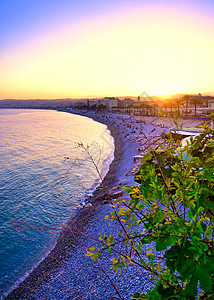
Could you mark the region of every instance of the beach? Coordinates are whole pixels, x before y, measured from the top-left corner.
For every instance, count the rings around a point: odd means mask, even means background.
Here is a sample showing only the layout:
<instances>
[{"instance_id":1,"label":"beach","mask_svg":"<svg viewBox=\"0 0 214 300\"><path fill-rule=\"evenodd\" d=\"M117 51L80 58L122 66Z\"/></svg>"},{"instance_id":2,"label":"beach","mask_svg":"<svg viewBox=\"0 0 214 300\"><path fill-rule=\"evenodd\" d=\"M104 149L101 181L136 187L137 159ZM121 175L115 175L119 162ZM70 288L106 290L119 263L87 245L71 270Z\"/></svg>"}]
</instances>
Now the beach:
<instances>
[{"instance_id":1,"label":"beach","mask_svg":"<svg viewBox=\"0 0 214 300\"><path fill-rule=\"evenodd\" d=\"M116 274L109 270L111 263L109 253L104 253L101 261L101 265L90 261L90 257L86 257L87 247L100 245L95 239L99 237L99 233L105 233L108 235L117 231L119 225L115 222L109 227L109 221L105 220L105 216L110 213L111 209L109 202L106 196L106 190L111 191L113 187L116 191L120 191L119 186L135 184L133 168L140 160L140 155L143 155L146 140L148 141L146 148L155 144L160 137L162 132L169 132L169 128L171 124L156 118L132 117L125 115L104 114L86 113L82 114L92 118L96 121L106 124L111 132L115 142L115 146L114 159L102 184L105 188L97 189L89 200L85 207L79 210L75 217L68 221L58 238L56 245L49 254L23 282L6 297L6 299L115 299L119 299L119 294L125 299L131 299L131 295L135 292L146 292L152 288L149 274L133 266L126 271L122 269L122 274ZM196 120L194 126L199 126L203 122L200 120ZM193 125L192 119L189 124ZM112 283L115 285L116 289L113 287Z\"/></svg>"}]
</instances>

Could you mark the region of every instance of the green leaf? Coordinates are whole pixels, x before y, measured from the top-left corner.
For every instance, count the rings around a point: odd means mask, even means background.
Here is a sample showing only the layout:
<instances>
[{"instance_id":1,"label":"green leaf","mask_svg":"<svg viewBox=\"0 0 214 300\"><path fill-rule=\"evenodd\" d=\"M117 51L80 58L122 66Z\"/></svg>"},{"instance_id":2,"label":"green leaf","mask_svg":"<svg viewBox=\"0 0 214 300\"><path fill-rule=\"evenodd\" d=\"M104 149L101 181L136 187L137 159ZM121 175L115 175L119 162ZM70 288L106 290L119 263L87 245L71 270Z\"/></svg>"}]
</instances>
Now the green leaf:
<instances>
[{"instance_id":1,"label":"green leaf","mask_svg":"<svg viewBox=\"0 0 214 300\"><path fill-rule=\"evenodd\" d=\"M143 210L144 208L144 204L143 203L139 203L138 206L138 210Z\"/></svg>"},{"instance_id":2,"label":"green leaf","mask_svg":"<svg viewBox=\"0 0 214 300\"><path fill-rule=\"evenodd\" d=\"M196 266L195 262L189 259L185 260L184 259L182 269L180 270L180 274L181 274L184 280L189 278L189 277L195 273Z\"/></svg>"},{"instance_id":3,"label":"green leaf","mask_svg":"<svg viewBox=\"0 0 214 300\"><path fill-rule=\"evenodd\" d=\"M147 152L141 160L142 164L144 162L146 162L152 159L153 157L152 153L150 151L148 154Z\"/></svg>"},{"instance_id":4,"label":"green leaf","mask_svg":"<svg viewBox=\"0 0 214 300\"><path fill-rule=\"evenodd\" d=\"M190 209L192 213L193 217L195 214L195 206L194 202L191 202L190 205Z\"/></svg>"},{"instance_id":5,"label":"green leaf","mask_svg":"<svg viewBox=\"0 0 214 300\"><path fill-rule=\"evenodd\" d=\"M166 265L169 270L173 273L175 272L175 260L173 259L174 260L167 259L166 261Z\"/></svg>"},{"instance_id":6,"label":"green leaf","mask_svg":"<svg viewBox=\"0 0 214 300\"><path fill-rule=\"evenodd\" d=\"M214 203L208 199L205 199L207 200L202 203L212 211L214 211Z\"/></svg>"},{"instance_id":7,"label":"green leaf","mask_svg":"<svg viewBox=\"0 0 214 300\"><path fill-rule=\"evenodd\" d=\"M152 251L153 249L153 247L150 247L146 250L148 251Z\"/></svg>"},{"instance_id":8,"label":"green leaf","mask_svg":"<svg viewBox=\"0 0 214 300\"><path fill-rule=\"evenodd\" d=\"M193 219L193 215L191 211L188 211L187 214L189 218L189 219Z\"/></svg>"},{"instance_id":9,"label":"green leaf","mask_svg":"<svg viewBox=\"0 0 214 300\"><path fill-rule=\"evenodd\" d=\"M212 140L207 142L207 147L214 147L214 141Z\"/></svg>"},{"instance_id":10,"label":"green leaf","mask_svg":"<svg viewBox=\"0 0 214 300\"><path fill-rule=\"evenodd\" d=\"M151 234L150 236L146 236L141 239L140 242L142 245L145 244L147 244L155 240L155 236L154 238Z\"/></svg>"},{"instance_id":11,"label":"green leaf","mask_svg":"<svg viewBox=\"0 0 214 300\"><path fill-rule=\"evenodd\" d=\"M165 252L165 257L170 258L174 258L178 256L180 252L180 248L175 246L172 246L170 249Z\"/></svg>"},{"instance_id":12,"label":"green leaf","mask_svg":"<svg viewBox=\"0 0 214 300\"><path fill-rule=\"evenodd\" d=\"M135 293L132 295L132 299L139 299L141 295L139 294L141 293Z\"/></svg>"},{"instance_id":13,"label":"green leaf","mask_svg":"<svg viewBox=\"0 0 214 300\"><path fill-rule=\"evenodd\" d=\"M212 272L210 273L214 273L214 257L211 258L210 256L207 260L206 267L207 271Z\"/></svg>"},{"instance_id":14,"label":"green leaf","mask_svg":"<svg viewBox=\"0 0 214 300\"><path fill-rule=\"evenodd\" d=\"M169 288L164 288L162 284L160 284L158 288L158 291L161 296L167 297L168 298L164 298L167 299L171 296L174 296L175 292L175 287L173 286L167 287Z\"/></svg>"},{"instance_id":15,"label":"green leaf","mask_svg":"<svg viewBox=\"0 0 214 300\"><path fill-rule=\"evenodd\" d=\"M178 272L180 272L184 264L184 262L185 258L184 260L183 248L179 248L179 252L176 260L175 267Z\"/></svg>"},{"instance_id":16,"label":"green leaf","mask_svg":"<svg viewBox=\"0 0 214 300\"><path fill-rule=\"evenodd\" d=\"M180 189L180 185L179 181L176 181L175 177L174 179L173 177L172 181L176 188Z\"/></svg>"},{"instance_id":17,"label":"green leaf","mask_svg":"<svg viewBox=\"0 0 214 300\"><path fill-rule=\"evenodd\" d=\"M184 291L184 295L188 298L186 299L195 299L195 298L197 294L197 290L198 280L197 273L194 273L190 281L186 286Z\"/></svg>"},{"instance_id":18,"label":"green leaf","mask_svg":"<svg viewBox=\"0 0 214 300\"><path fill-rule=\"evenodd\" d=\"M142 254L142 249L140 245L137 246L138 252L139 250Z\"/></svg>"},{"instance_id":19,"label":"green leaf","mask_svg":"<svg viewBox=\"0 0 214 300\"><path fill-rule=\"evenodd\" d=\"M168 247L174 245L177 241L177 237L173 236L166 236L162 238L161 238L156 241L156 250L159 251L165 250Z\"/></svg>"},{"instance_id":20,"label":"green leaf","mask_svg":"<svg viewBox=\"0 0 214 300\"><path fill-rule=\"evenodd\" d=\"M204 268L201 266L197 266L198 270L199 282L200 280L200 285L203 291L207 293L208 292L212 291L212 281L210 275L205 268L207 267L204 264Z\"/></svg>"}]
</instances>

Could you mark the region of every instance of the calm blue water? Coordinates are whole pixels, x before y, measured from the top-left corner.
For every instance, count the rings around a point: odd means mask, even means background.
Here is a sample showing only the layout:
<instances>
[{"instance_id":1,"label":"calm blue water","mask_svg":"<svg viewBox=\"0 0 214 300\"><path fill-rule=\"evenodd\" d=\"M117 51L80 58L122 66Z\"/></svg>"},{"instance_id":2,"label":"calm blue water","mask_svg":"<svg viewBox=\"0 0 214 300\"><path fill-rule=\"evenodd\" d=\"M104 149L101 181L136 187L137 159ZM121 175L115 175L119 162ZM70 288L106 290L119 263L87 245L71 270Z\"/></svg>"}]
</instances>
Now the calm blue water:
<instances>
[{"instance_id":1,"label":"calm blue water","mask_svg":"<svg viewBox=\"0 0 214 300\"><path fill-rule=\"evenodd\" d=\"M81 206L81 202L90 190L96 186L99 180L98 175L85 152L78 147L77 143L81 142L89 146L92 156L98 164L102 175L106 174L109 165L113 158L114 143L105 125L95 122L91 119L62 112L47 110L0 109L0 201L1 205L0 222L0 296L28 273L49 251L53 246L56 240L57 234L63 223Z\"/></svg>"}]
</instances>

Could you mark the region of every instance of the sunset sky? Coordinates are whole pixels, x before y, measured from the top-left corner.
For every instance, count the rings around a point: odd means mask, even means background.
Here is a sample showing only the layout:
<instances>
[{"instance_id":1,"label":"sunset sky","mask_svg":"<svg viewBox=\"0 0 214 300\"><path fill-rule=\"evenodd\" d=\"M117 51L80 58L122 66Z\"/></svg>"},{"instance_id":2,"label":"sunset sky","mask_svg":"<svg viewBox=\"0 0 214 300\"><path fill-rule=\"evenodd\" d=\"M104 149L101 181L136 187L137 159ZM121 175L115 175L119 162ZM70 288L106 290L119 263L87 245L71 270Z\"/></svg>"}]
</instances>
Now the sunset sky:
<instances>
[{"instance_id":1,"label":"sunset sky","mask_svg":"<svg viewBox=\"0 0 214 300\"><path fill-rule=\"evenodd\" d=\"M150 95L161 95L183 93L199 93L214 92L214 0L195 1L127 0L78 0L0 0L0 99L66 98L120 96L138 96L145 92Z\"/></svg>"}]
</instances>

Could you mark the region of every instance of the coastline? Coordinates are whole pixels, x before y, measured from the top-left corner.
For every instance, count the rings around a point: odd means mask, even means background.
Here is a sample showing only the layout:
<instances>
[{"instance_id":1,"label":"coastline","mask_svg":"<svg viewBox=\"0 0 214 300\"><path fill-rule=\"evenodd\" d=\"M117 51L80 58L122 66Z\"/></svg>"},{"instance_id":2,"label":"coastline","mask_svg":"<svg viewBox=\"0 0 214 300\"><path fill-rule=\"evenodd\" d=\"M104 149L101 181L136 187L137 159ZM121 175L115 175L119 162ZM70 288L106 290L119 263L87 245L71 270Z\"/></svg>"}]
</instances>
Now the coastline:
<instances>
[{"instance_id":1,"label":"coastline","mask_svg":"<svg viewBox=\"0 0 214 300\"><path fill-rule=\"evenodd\" d=\"M78 240L80 239L85 228L91 217L96 210L101 204L105 197L106 193L104 189L96 189L92 196L90 200L91 205L87 205L83 208L78 211L68 222L65 227L59 235L57 239L56 244L50 252L20 284L10 292L4 299L30 299L30 296L33 290L37 290L43 280L47 280L51 277L52 269L55 273L57 269L61 264L61 263L68 253L78 244ZM115 185L116 171L121 156L122 146L122 142L121 137L117 128L111 124L97 119L90 116L93 120L104 124L107 126L114 140L115 147L114 152L114 158L112 162L106 175L103 180L103 185L109 189L110 189Z\"/></svg>"},{"instance_id":2,"label":"coastline","mask_svg":"<svg viewBox=\"0 0 214 300\"><path fill-rule=\"evenodd\" d=\"M94 245L94 241L90 236L94 237L101 232L107 232L111 233L108 228L108 222L104 221L105 215L109 213L111 209L108 204L102 205L105 198L106 193L104 189L97 189L90 200L89 205L78 211L76 215L68 222L58 238L55 246L47 256L19 286L10 292L5 299L93 299L106 299L115 295L115 291L102 273L98 272L95 266L91 263L90 258L85 258L86 248ZM115 142L114 159L103 181L103 185L110 189L118 184L125 185L134 185L134 176L125 176L134 165L133 158L138 153L137 149L139 145L139 132L144 133L140 136L142 141L145 134L151 137L159 136L163 130L157 122L157 124L147 123L139 127L139 120L130 118L127 123L121 116L77 113L77 114L91 118L96 121L107 125ZM151 289L151 285L148 274L138 274L138 270L126 273L119 277L111 273L112 280L116 280L120 288L123 289L124 299L130 298L132 293L142 289L142 284L145 290ZM106 257L105 268L108 271L111 264ZM88 290L88 286L93 282L94 290ZM64 282L70 283L67 286L62 284L62 277ZM113 230L117 230L117 226L113 226ZM70 298L72 294L73 298Z\"/></svg>"}]
</instances>

